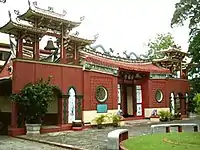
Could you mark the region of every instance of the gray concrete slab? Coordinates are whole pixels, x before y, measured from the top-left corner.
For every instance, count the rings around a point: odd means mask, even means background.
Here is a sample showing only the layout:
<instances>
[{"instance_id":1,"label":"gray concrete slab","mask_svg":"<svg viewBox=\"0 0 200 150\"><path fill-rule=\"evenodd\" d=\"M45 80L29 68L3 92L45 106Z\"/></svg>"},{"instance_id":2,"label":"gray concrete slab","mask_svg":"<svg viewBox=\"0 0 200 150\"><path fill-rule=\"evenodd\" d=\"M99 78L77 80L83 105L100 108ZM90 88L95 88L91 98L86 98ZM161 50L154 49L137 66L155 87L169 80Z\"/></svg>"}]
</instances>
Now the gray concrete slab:
<instances>
[{"instance_id":1,"label":"gray concrete slab","mask_svg":"<svg viewBox=\"0 0 200 150\"><path fill-rule=\"evenodd\" d=\"M0 136L0 150L67 150L59 147L56 147L45 144L37 143L38 142L33 142L29 141L16 138L5 136Z\"/></svg>"}]
</instances>

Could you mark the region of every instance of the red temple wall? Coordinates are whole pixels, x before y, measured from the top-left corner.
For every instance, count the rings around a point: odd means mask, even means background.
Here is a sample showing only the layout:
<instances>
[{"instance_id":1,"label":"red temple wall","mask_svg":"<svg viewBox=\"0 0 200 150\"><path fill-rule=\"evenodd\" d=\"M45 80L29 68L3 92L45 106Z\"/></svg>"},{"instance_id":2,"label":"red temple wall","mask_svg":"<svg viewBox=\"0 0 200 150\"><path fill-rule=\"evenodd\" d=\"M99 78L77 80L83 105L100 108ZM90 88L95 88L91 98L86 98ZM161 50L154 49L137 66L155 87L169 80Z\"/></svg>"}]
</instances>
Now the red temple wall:
<instances>
[{"instance_id":1,"label":"red temple wall","mask_svg":"<svg viewBox=\"0 0 200 150\"><path fill-rule=\"evenodd\" d=\"M185 95L186 92L189 92L190 88L189 83L189 81L184 79L169 79L165 80L167 81L167 91L169 96L171 92L173 92L177 94L179 92L180 92Z\"/></svg>"},{"instance_id":2,"label":"red temple wall","mask_svg":"<svg viewBox=\"0 0 200 150\"><path fill-rule=\"evenodd\" d=\"M170 93L173 92L177 94L180 92L185 95L186 92L189 92L189 84L188 80L178 79L152 79L154 80L149 80L149 103L148 107L151 108L165 108L169 107L169 103ZM160 89L163 93L163 100L161 102L157 102L155 98L155 94L157 89Z\"/></svg>"},{"instance_id":3,"label":"red temple wall","mask_svg":"<svg viewBox=\"0 0 200 150\"><path fill-rule=\"evenodd\" d=\"M141 107L145 108L148 107L149 103L149 94L148 96L149 90L148 83L148 79L144 79L141 85L142 85L142 97L143 101L142 105L144 105Z\"/></svg>"},{"instance_id":4,"label":"red temple wall","mask_svg":"<svg viewBox=\"0 0 200 150\"><path fill-rule=\"evenodd\" d=\"M14 67L13 76L13 82L12 84L14 93L19 92L27 83L34 82L42 78L46 79L50 76L52 76L52 84L54 84L58 86L62 90L63 94L67 94L68 88L72 86L76 88L77 95L84 95L83 102L83 110L96 110L96 106L99 102L96 100L95 93L97 87L101 85L107 88L108 92L108 98L106 102L104 103L108 104L108 109L117 109L117 77L110 75L100 73L84 71L83 72L82 68L70 67L59 65L47 64L30 61L30 62L26 61L22 61L16 60L13 63L13 69Z\"/></svg>"},{"instance_id":5,"label":"red temple wall","mask_svg":"<svg viewBox=\"0 0 200 150\"><path fill-rule=\"evenodd\" d=\"M75 87L77 93L75 94L82 95L83 93L83 73L82 68L69 67L65 66L49 64L39 63L31 61L31 62L26 61L21 61L15 60L13 63L13 69L14 67L13 76L13 85L12 83L13 88L13 92L19 92L26 84L30 82L34 82L42 78L47 80L49 76L52 76L52 84L54 84L58 86L62 90L63 94L67 94L68 88L72 86Z\"/></svg>"},{"instance_id":6,"label":"red temple wall","mask_svg":"<svg viewBox=\"0 0 200 150\"><path fill-rule=\"evenodd\" d=\"M32 82L38 80L42 77L46 80L50 75L53 76L52 83L58 86L63 90L63 94L67 94L68 88L72 86L75 87L76 91L78 95L84 95L83 102L83 111L92 110L96 110L96 106L99 102L96 100L95 93L97 87L101 85L107 88L108 92L108 100L104 103L108 104L108 109L117 109L117 88L118 80L116 76L101 73L84 71L83 72L82 68L70 67L59 65L47 64L30 61L31 62L15 60L13 63L14 72L13 70L13 92L17 92L24 87L27 83ZM142 86L143 91L142 95L143 99L143 108L160 108L169 107L169 97L171 92L178 93L180 92L184 94L189 91L189 84L187 80L179 79L145 79L140 81L138 80L136 84ZM163 90L163 100L159 104L155 99L155 94L157 89Z\"/></svg>"},{"instance_id":7,"label":"red temple wall","mask_svg":"<svg viewBox=\"0 0 200 150\"><path fill-rule=\"evenodd\" d=\"M108 91L108 98L105 103L106 104L108 105L108 109L117 109L117 77L115 77L111 75L99 73L93 72L84 71L84 109L85 111L90 110L96 110L96 108L97 104L101 104L96 100L95 94L96 88L99 86L104 86Z\"/></svg>"}]
</instances>

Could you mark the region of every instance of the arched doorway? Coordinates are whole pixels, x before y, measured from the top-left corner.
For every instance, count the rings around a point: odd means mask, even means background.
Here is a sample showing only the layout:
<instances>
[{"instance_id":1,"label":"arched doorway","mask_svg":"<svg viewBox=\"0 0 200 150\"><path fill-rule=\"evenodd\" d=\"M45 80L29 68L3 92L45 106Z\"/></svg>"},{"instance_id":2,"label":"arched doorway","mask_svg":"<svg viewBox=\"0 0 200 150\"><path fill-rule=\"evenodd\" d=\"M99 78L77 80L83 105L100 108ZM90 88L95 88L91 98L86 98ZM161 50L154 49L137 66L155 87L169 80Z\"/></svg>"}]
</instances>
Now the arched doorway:
<instances>
[{"instance_id":1,"label":"arched doorway","mask_svg":"<svg viewBox=\"0 0 200 150\"><path fill-rule=\"evenodd\" d=\"M181 113L181 105L180 98L180 94L176 94L175 101L175 113L178 113L176 114Z\"/></svg>"},{"instance_id":2,"label":"arched doorway","mask_svg":"<svg viewBox=\"0 0 200 150\"><path fill-rule=\"evenodd\" d=\"M74 88L72 86L70 89L69 87L68 94L69 98L68 99L68 123L73 123L71 122L75 121L75 114L76 116L75 112L75 108L76 96L76 92Z\"/></svg>"},{"instance_id":3,"label":"arched doorway","mask_svg":"<svg viewBox=\"0 0 200 150\"><path fill-rule=\"evenodd\" d=\"M170 95L170 111L172 114L173 116L175 113L175 97L173 92L171 92Z\"/></svg>"},{"instance_id":4,"label":"arched doorway","mask_svg":"<svg viewBox=\"0 0 200 150\"><path fill-rule=\"evenodd\" d=\"M63 93L59 90L55 88L54 90L53 88L53 97L52 101L48 104L47 112L43 118L42 121L42 125L45 126L54 126L58 124L59 110L58 112L59 108L59 102L61 98L62 94Z\"/></svg>"},{"instance_id":5,"label":"arched doorway","mask_svg":"<svg viewBox=\"0 0 200 150\"><path fill-rule=\"evenodd\" d=\"M182 116L185 116L187 113L186 106L186 102L185 95L183 93L179 92L176 97L176 103L175 101L176 107L176 109L177 113L181 113Z\"/></svg>"}]
</instances>

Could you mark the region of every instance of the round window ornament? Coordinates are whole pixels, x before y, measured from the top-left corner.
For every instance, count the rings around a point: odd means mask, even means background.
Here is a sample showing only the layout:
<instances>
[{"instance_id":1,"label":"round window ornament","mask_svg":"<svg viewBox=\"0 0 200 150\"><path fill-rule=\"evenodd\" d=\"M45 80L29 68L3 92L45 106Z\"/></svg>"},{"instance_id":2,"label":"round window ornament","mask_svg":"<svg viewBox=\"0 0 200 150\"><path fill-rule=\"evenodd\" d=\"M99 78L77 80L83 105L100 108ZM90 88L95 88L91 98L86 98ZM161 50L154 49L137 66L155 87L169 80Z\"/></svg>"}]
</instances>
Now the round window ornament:
<instances>
[{"instance_id":1,"label":"round window ornament","mask_svg":"<svg viewBox=\"0 0 200 150\"><path fill-rule=\"evenodd\" d=\"M108 92L106 88L102 86L98 86L100 87L97 87L96 92L96 97L97 101L101 102L105 102L107 100L108 96Z\"/></svg>"},{"instance_id":2,"label":"round window ornament","mask_svg":"<svg viewBox=\"0 0 200 150\"><path fill-rule=\"evenodd\" d=\"M157 102L161 102L163 99L163 92L162 91L158 89L155 94L155 98Z\"/></svg>"},{"instance_id":3,"label":"round window ornament","mask_svg":"<svg viewBox=\"0 0 200 150\"><path fill-rule=\"evenodd\" d=\"M13 72L13 67L11 66L9 66L8 69L9 74L12 74Z\"/></svg>"}]
</instances>

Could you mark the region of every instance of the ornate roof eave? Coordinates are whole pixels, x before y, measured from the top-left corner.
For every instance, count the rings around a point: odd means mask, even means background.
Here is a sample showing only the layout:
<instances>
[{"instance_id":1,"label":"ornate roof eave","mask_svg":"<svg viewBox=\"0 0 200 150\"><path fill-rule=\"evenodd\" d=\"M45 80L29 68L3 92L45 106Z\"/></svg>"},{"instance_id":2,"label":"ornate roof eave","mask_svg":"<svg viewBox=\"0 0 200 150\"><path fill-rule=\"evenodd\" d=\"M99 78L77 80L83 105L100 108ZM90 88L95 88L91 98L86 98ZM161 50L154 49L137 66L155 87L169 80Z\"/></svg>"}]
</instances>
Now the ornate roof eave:
<instances>
[{"instance_id":1,"label":"ornate roof eave","mask_svg":"<svg viewBox=\"0 0 200 150\"><path fill-rule=\"evenodd\" d=\"M160 59L155 59L151 61L154 63L168 63L166 62L173 63L185 63L185 61L178 59L172 58L174 59L168 58L162 58Z\"/></svg>"},{"instance_id":2,"label":"ornate roof eave","mask_svg":"<svg viewBox=\"0 0 200 150\"><path fill-rule=\"evenodd\" d=\"M10 46L10 45L6 43L0 43L0 47L3 48L8 48L9 50Z\"/></svg>"},{"instance_id":3,"label":"ornate roof eave","mask_svg":"<svg viewBox=\"0 0 200 150\"><path fill-rule=\"evenodd\" d=\"M73 41L81 43L83 45L89 45L93 44L96 40L90 40L78 37L73 35L69 35L70 42L71 41Z\"/></svg>"},{"instance_id":4,"label":"ornate roof eave","mask_svg":"<svg viewBox=\"0 0 200 150\"><path fill-rule=\"evenodd\" d=\"M36 17L41 19L40 21L45 19L47 20L51 20L53 22L57 24L61 24L67 27L73 29L71 28L77 27L82 23L80 22L75 22L71 21L61 18L61 17L65 16L54 12L39 8L40 7L35 6L34 10L29 3L29 8L24 14L18 15L18 18L22 20L28 21L29 22L34 23L34 19L32 19ZM47 26L44 24L43 22L43 26ZM48 12L49 14L49 15L47 14Z\"/></svg>"},{"instance_id":5,"label":"ornate roof eave","mask_svg":"<svg viewBox=\"0 0 200 150\"><path fill-rule=\"evenodd\" d=\"M16 23L11 20L9 22L2 27L0 28L0 32L8 34L12 34L16 36L18 36L19 32L29 31L27 32L31 33L29 32L34 33L42 34L42 35L47 31L43 29L36 29L30 26L28 26ZM12 30L16 30L15 32Z\"/></svg>"},{"instance_id":6,"label":"ornate roof eave","mask_svg":"<svg viewBox=\"0 0 200 150\"><path fill-rule=\"evenodd\" d=\"M122 70L132 71L143 72L160 73L170 73L169 69L163 68L165 67L160 67L151 63L152 62L135 62L129 61L117 60L107 57L98 56L90 53L84 52L86 51L81 51L81 58L82 58L87 62L91 62L95 64L100 64L106 66L108 66L116 68L116 67Z\"/></svg>"},{"instance_id":7,"label":"ornate roof eave","mask_svg":"<svg viewBox=\"0 0 200 150\"><path fill-rule=\"evenodd\" d=\"M175 52L173 53L179 52L177 53L187 54L187 52L184 52L178 49L174 48L170 48L168 49L164 49L159 51L159 52L164 53L170 53Z\"/></svg>"}]
</instances>

